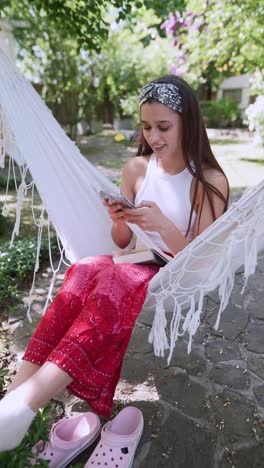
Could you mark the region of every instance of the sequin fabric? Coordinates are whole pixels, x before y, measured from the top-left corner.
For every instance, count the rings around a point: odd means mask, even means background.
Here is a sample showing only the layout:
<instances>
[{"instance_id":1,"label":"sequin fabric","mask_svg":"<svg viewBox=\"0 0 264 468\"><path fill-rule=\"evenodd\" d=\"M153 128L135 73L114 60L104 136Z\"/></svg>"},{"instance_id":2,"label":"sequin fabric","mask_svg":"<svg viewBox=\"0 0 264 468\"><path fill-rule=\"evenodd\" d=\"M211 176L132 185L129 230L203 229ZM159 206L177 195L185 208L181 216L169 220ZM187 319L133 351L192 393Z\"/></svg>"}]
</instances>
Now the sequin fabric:
<instances>
[{"instance_id":1,"label":"sequin fabric","mask_svg":"<svg viewBox=\"0 0 264 468\"><path fill-rule=\"evenodd\" d=\"M120 376L122 362L128 345L135 322L142 308L147 292L148 283L158 270L156 265L114 264L111 256L100 256L83 259L71 266L66 272L64 282L58 293L40 322L30 340L23 359L41 365L46 361L53 362L72 377L73 381L68 387L71 392L88 403L97 413L106 417L110 416L113 402L114 392Z\"/></svg>"},{"instance_id":2,"label":"sequin fabric","mask_svg":"<svg viewBox=\"0 0 264 468\"><path fill-rule=\"evenodd\" d=\"M140 106L149 99L153 99L165 105L175 111L182 113L182 97L179 89L176 85L168 83L151 83L148 85L144 86L141 92L140 97Z\"/></svg>"}]
</instances>

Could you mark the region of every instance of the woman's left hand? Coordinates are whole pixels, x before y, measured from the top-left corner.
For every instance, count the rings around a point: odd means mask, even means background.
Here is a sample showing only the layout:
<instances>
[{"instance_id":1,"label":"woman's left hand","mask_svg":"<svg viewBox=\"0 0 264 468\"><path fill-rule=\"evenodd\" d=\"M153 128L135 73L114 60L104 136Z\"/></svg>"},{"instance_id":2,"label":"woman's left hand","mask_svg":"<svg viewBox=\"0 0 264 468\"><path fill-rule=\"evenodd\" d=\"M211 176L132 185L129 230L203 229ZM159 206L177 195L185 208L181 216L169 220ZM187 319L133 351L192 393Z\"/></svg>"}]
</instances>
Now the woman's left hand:
<instances>
[{"instance_id":1,"label":"woman's left hand","mask_svg":"<svg viewBox=\"0 0 264 468\"><path fill-rule=\"evenodd\" d=\"M122 210L124 214L124 219L129 223L133 223L139 226L142 230L149 231L154 231L159 232L164 229L164 225L168 222L168 218L165 216L156 203L148 201L142 201L137 207L136 209L124 208Z\"/></svg>"}]
</instances>

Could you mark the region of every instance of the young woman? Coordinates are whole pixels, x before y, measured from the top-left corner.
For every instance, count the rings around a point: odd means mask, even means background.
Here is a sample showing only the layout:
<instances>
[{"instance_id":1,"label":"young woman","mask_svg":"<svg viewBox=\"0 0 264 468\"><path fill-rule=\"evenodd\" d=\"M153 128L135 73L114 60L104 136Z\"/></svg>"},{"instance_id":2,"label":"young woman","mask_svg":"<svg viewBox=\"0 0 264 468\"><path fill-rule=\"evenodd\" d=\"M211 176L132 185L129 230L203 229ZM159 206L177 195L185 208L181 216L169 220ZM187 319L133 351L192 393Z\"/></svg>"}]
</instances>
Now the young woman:
<instances>
[{"instance_id":1,"label":"young woman","mask_svg":"<svg viewBox=\"0 0 264 468\"><path fill-rule=\"evenodd\" d=\"M0 402L0 450L9 450L20 443L38 409L65 387L84 400L99 414L110 417L114 393L119 378L122 363L135 321L144 303L149 281L158 271L157 265L113 264L111 256L88 257L71 266L66 272L64 284L38 326L29 343L20 368L4 399ZM143 88L140 98L141 131L138 155L126 164L122 172L121 192L130 200L137 205L137 209L123 208L118 204L113 205L105 204L112 221L112 237L118 247L125 248L131 240L133 234L127 223L134 223L147 232L156 244L166 252L175 255L205 229L227 209L228 195L228 182L211 150L198 103L193 91L184 80L172 74L153 81ZM1 438L7 426L9 434Z\"/></svg>"}]
</instances>

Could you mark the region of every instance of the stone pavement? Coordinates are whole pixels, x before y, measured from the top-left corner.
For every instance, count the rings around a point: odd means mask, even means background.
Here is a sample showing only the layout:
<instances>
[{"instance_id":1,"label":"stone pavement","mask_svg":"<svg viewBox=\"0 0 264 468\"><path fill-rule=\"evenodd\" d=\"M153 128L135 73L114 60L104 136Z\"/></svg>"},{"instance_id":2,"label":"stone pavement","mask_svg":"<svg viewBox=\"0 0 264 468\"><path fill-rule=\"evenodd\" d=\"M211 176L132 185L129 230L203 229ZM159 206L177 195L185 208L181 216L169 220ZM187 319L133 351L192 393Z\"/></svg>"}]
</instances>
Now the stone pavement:
<instances>
[{"instance_id":1,"label":"stone pavement","mask_svg":"<svg viewBox=\"0 0 264 468\"><path fill-rule=\"evenodd\" d=\"M124 362L122 374L115 396L115 409L120 408L125 404L133 404L142 410L145 418L145 428L137 453L133 468L264 468L264 462L264 256L260 255L257 271L249 280L245 293L241 295L243 283L243 270L238 271L230 302L223 314L218 331L213 329L218 307L218 297L216 292L207 297L201 326L195 338L190 356L186 352L187 345L184 339L178 341L171 364L167 367L166 360L154 357L151 346L147 342L153 315L148 311L143 311L139 316ZM33 306L33 324L10 316L9 321L13 323L14 333L13 351L20 357L31 333L40 317L42 307L49 283L49 273L44 271L38 279L35 300ZM61 395L66 414L87 409L76 397ZM60 274L56 287L62 282L64 274ZM21 316L24 316L25 303L21 308Z\"/></svg>"}]
</instances>

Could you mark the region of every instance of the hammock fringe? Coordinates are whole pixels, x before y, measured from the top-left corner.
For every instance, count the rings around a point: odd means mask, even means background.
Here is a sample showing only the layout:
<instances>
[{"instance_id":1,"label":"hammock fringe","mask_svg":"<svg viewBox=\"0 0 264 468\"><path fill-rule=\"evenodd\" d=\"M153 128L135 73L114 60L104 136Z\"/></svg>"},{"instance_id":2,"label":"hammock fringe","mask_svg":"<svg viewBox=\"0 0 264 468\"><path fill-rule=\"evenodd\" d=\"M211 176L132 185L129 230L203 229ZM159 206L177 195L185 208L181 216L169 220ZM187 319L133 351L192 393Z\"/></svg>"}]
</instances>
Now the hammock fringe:
<instances>
[{"instance_id":1,"label":"hammock fringe","mask_svg":"<svg viewBox=\"0 0 264 468\"><path fill-rule=\"evenodd\" d=\"M245 193L241 200L243 207L233 204L230 208L229 217L235 222L236 228L231 229L217 255L218 265L205 265L204 274L204 281L200 281L199 288L195 283L185 288L182 280L184 271L188 270L186 261L185 269L179 264L188 258L191 265L192 253L201 242L201 238L206 236L210 228L190 244L185 250L176 256L174 262L171 262L154 277L150 284L148 297L146 303L146 308L156 302L156 314L150 331L149 340L153 344L155 355L164 357L168 342L168 334L170 338L169 354L166 361L169 365L179 336L188 336L187 353L191 352L193 338L198 329L203 311L203 305L206 295L218 288L220 303L214 328L218 329L222 314L228 305L233 288L237 269L244 265L244 284L240 294L244 293L249 276L253 274L256 269L258 253L263 247L264 228L262 223L264 212L264 195L262 182L262 190L258 194L253 204L245 204L245 197L251 199L254 191L250 190ZM165 303L168 302L168 295L175 306L165 307ZM162 328L170 322L170 329L166 328L167 334ZM161 314L162 309L162 320L156 321L156 316ZM204 246L204 259L206 255L206 247ZM200 280L203 276L203 270L201 269ZM219 224L221 217L214 224ZM160 297L162 293L163 308ZM165 289L168 293L166 298ZM217 244L215 241L215 250Z\"/></svg>"}]
</instances>

